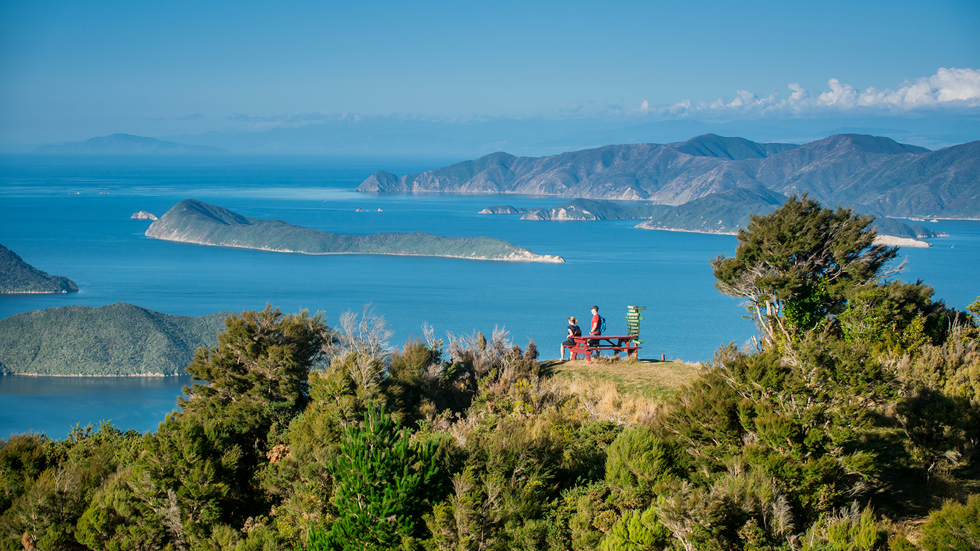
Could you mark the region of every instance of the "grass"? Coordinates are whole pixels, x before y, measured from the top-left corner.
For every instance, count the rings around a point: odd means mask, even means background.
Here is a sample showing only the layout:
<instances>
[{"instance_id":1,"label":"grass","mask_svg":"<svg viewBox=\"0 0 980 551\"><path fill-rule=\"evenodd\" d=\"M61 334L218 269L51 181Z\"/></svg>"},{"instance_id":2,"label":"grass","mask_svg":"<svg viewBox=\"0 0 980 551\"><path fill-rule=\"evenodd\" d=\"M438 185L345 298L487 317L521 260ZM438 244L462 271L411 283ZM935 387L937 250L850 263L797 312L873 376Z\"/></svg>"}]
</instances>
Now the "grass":
<instances>
[{"instance_id":1,"label":"grass","mask_svg":"<svg viewBox=\"0 0 980 551\"><path fill-rule=\"evenodd\" d=\"M543 374L574 380L595 383L612 383L620 393L661 403L667 400L682 386L697 377L700 365L674 361L612 359L603 357L588 363L584 360L565 361L553 360L542 362L541 366Z\"/></svg>"}]
</instances>

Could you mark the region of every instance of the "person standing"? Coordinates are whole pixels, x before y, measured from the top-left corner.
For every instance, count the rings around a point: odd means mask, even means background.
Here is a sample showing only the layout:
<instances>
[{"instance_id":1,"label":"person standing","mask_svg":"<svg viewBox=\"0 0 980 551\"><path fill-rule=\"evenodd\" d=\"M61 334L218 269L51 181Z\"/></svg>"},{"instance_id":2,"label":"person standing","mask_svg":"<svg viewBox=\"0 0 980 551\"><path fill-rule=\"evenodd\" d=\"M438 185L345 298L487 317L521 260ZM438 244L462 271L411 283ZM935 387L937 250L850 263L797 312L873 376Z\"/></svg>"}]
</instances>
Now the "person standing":
<instances>
[{"instance_id":1,"label":"person standing","mask_svg":"<svg viewBox=\"0 0 980 551\"><path fill-rule=\"evenodd\" d=\"M599 308L596 304L591 308L592 316L590 334L593 335L601 335L601 318L598 313ZM590 346L596 346L600 343L598 340L592 340L588 342ZM596 350L595 356L599 357L599 352Z\"/></svg>"},{"instance_id":2,"label":"person standing","mask_svg":"<svg viewBox=\"0 0 980 551\"><path fill-rule=\"evenodd\" d=\"M567 327L568 334L566 339L561 346L561 355L560 359L564 361L564 353L566 347L570 349L576 346L576 344L573 337L581 336L581 330L577 323L577 319L573 316L568 318L569 325ZM570 352L571 359L575 359L577 353Z\"/></svg>"}]
</instances>

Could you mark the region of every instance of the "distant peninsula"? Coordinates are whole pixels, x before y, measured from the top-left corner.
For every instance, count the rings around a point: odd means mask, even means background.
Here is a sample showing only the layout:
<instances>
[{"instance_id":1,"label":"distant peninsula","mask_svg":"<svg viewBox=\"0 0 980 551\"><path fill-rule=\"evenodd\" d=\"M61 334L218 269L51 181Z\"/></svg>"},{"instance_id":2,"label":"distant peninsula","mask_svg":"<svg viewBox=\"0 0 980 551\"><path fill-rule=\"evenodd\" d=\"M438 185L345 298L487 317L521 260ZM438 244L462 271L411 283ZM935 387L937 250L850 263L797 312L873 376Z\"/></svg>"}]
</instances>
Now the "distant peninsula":
<instances>
[{"instance_id":1,"label":"distant peninsula","mask_svg":"<svg viewBox=\"0 0 980 551\"><path fill-rule=\"evenodd\" d=\"M227 150L218 147L194 145L188 145L146 137L118 133L107 136L91 138L85 141L56 145L47 145L40 147L36 150L36 154L55 155L208 155L220 155L229 154Z\"/></svg>"},{"instance_id":2,"label":"distant peninsula","mask_svg":"<svg viewBox=\"0 0 980 551\"><path fill-rule=\"evenodd\" d=\"M224 329L223 321L229 313L218 313L201 317L168 315L125 303L116 303L101 307L69 306L39 310L13 315L0 321L0 374L15 374L55 376L161 376L185 374L184 370L200 346L217 346L217 334Z\"/></svg>"},{"instance_id":3,"label":"distant peninsula","mask_svg":"<svg viewBox=\"0 0 980 551\"><path fill-rule=\"evenodd\" d=\"M380 170L366 179L357 189L369 193L425 193L514 194L645 202L676 207L713 194L742 189L758 192L759 188L784 196L805 193L827 205L845 205L857 211L902 218L980 218L980 141L932 151L881 137L856 134L840 134L802 145L754 142L746 139L708 134L680 143L614 145L544 157L518 157L501 152L416 174L398 176Z\"/></svg>"},{"instance_id":4,"label":"distant peninsula","mask_svg":"<svg viewBox=\"0 0 980 551\"><path fill-rule=\"evenodd\" d=\"M66 277L50 275L32 266L26 262L15 252L0 244L0 294L51 294L79 292L76 284Z\"/></svg>"},{"instance_id":5,"label":"distant peninsula","mask_svg":"<svg viewBox=\"0 0 980 551\"><path fill-rule=\"evenodd\" d=\"M279 220L265 220L243 216L224 208L188 198L174 206L147 229L145 235L150 238L206 245L255 249L271 251L313 254L368 254L445 257L484 260L563 263L563 259L559 256L537 254L527 249L497 238L485 237L443 237L420 232L408 233L382 233L367 235L336 234L293 225Z\"/></svg>"},{"instance_id":6,"label":"distant peninsula","mask_svg":"<svg viewBox=\"0 0 980 551\"><path fill-rule=\"evenodd\" d=\"M787 197L761 187L753 188L739 188L711 194L679 206L655 205L630 205L587 199L575 199L549 209L520 208L507 205L498 205L482 210L480 214L522 214L521 220L590 221L605 220L644 220L635 227L647 229L723 234L735 234L738 230L747 226L752 214L766 215L773 211L786 201ZM894 238L886 241L890 245L928 247L928 243L921 240L946 235L917 224L908 224L886 217L877 217L874 223L879 236Z\"/></svg>"},{"instance_id":7,"label":"distant peninsula","mask_svg":"<svg viewBox=\"0 0 980 551\"><path fill-rule=\"evenodd\" d=\"M521 220L585 221L644 219L648 219L660 212L670 210L671 207L663 205L626 205L612 202L577 198L552 208L524 208L507 205L499 205L486 208L480 211L480 214L495 214L499 215L522 214Z\"/></svg>"}]
</instances>

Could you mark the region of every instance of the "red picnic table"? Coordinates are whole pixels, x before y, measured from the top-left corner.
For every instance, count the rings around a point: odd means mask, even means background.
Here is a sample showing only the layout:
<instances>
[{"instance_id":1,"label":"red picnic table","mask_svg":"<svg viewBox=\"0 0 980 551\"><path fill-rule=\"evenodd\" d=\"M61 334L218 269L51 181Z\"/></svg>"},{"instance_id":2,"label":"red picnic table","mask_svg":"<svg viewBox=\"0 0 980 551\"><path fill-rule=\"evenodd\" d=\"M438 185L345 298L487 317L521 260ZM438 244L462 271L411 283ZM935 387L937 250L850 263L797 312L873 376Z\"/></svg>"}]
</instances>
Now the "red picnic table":
<instances>
[{"instance_id":1,"label":"red picnic table","mask_svg":"<svg viewBox=\"0 0 980 551\"><path fill-rule=\"evenodd\" d=\"M573 337L576 346L570 348L572 359L576 359L576 354L585 354L588 363L591 363L591 353L606 350L613 350L616 357L621 352L626 352L628 357L632 356L635 360L638 351L641 347L632 342L638 337L634 335L584 335Z\"/></svg>"}]
</instances>

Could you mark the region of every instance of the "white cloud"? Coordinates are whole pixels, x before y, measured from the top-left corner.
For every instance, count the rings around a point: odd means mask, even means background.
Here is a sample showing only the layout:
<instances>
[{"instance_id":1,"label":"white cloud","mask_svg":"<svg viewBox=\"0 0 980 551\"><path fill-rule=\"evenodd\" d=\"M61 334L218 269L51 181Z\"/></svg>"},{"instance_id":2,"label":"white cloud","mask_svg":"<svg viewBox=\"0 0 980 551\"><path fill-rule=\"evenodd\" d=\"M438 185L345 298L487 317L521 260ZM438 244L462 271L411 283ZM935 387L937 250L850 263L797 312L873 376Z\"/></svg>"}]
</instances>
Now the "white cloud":
<instances>
[{"instance_id":1,"label":"white cloud","mask_svg":"<svg viewBox=\"0 0 980 551\"><path fill-rule=\"evenodd\" d=\"M746 90L738 90L734 98L727 100L720 98L713 101L692 102L688 99L663 108L641 110L673 115L701 115L716 116L810 114L814 115L853 112L872 112L891 113L930 109L975 110L980 107L980 69L940 68L935 75L905 81L893 90L870 87L862 91L833 77L828 82L826 89L813 96L799 83L789 83L790 96L782 100L775 91L764 97L758 97Z\"/></svg>"}]
</instances>

